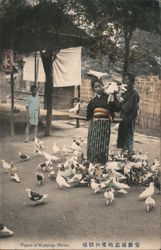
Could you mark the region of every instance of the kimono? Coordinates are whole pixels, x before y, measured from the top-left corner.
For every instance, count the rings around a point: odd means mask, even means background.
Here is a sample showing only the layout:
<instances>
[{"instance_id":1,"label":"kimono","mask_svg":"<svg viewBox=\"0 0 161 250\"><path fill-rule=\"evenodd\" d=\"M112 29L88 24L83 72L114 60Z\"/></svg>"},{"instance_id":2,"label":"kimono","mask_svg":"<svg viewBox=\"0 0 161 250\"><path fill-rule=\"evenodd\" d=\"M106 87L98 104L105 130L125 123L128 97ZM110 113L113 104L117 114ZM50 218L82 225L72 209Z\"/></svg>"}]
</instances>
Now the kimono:
<instances>
[{"instance_id":1,"label":"kimono","mask_svg":"<svg viewBox=\"0 0 161 250\"><path fill-rule=\"evenodd\" d=\"M97 95L92 99L90 101L87 107L87 120L90 120L88 132L87 151L87 159L89 162L96 163L105 164L108 160L108 152L110 139L111 121L113 120L115 111L120 111L117 109L119 109L115 102L112 102L108 103L108 97L107 95L103 93L102 95Z\"/></svg>"},{"instance_id":2,"label":"kimono","mask_svg":"<svg viewBox=\"0 0 161 250\"><path fill-rule=\"evenodd\" d=\"M124 100L122 104L121 111L121 116L122 120L119 125L118 135L117 142L117 147L122 149L131 152L134 150L134 138L135 124L135 120L137 116L138 106L139 100L139 96L138 91L133 87L135 86L132 86L124 93L123 98Z\"/></svg>"},{"instance_id":3,"label":"kimono","mask_svg":"<svg viewBox=\"0 0 161 250\"><path fill-rule=\"evenodd\" d=\"M35 97L31 95L30 94L27 98L26 103L26 108L28 109L29 115L29 123L32 125L38 125L39 112L40 108L40 100L39 96L36 95Z\"/></svg>"}]
</instances>

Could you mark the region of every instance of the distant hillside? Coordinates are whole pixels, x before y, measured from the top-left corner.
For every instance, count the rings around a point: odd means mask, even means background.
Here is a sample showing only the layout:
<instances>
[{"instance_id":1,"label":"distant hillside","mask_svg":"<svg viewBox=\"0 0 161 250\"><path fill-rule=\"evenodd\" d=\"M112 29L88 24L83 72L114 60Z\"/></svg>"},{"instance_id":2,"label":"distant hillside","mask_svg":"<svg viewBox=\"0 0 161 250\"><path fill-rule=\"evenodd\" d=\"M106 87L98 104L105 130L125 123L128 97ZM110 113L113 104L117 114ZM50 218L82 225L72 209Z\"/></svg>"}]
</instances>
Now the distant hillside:
<instances>
[{"instance_id":1,"label":"distant hillside","mask_svg":"<svg viewBox=\"0 0 161 250\"><path fill-rule=\"evenodd\" d=\"M130 46L130 51L129 70L134 72L137 75L155 75L159 74L160 70L161 60L161 48L160 44L161 38L160 36L153 33L147 32L140 30L136 30L133 34ZM114 66L110 61L109 56L107 55L103 57L103 62L101 65L99 56L95 59L90 57L85 51L83 51L82 60L82 73L84 76L84 78L86 78L88 70L91 69L95 70L109 73L109 75L111 75L115 72L121 74L123 66L123 62L121 58Z\"/></svg>"}]
</instances>

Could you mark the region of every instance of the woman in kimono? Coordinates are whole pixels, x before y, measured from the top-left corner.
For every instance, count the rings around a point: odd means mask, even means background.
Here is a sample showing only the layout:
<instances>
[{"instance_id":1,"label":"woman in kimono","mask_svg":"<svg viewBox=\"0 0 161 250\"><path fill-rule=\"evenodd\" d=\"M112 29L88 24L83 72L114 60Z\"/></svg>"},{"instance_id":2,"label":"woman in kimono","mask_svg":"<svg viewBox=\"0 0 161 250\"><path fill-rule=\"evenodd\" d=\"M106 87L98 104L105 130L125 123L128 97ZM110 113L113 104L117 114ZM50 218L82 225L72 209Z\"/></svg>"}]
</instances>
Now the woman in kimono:
<instances>
[{"instance_id":1,"label":"woman in kimono","mask_svg":"<svg viewBox=\"0 0 161 250\"><path fill-rule=\"evenodd\" d=\"M90 162L95 163L99 163L104 165L108 160L108 154L110 138L111 121L113 120L114 116L114 112L120 111L119 110L120 106L114 93L114 101L112 102L108 102L108 95L104 92L103 85L102 81L97 79L93 80L92 79L91 85L93 92L94 90L95 95L93 99L91 99L87 107L87 120L89 120L88 138L87 145L87 160Z\"/></svg>"},{"instance_id":2,"label":"woman in kimono","mask_svg":"<svg viewBox=\"0 0 161 250\"><path fill-rule=\"evenodd\" d=\"M134 138L135 124L135 120L137 116L139 97L138 91L134 88L135 77L131 72L127 73L124 79L124 82L127 86L127 90L123 95L123 102L121 106L121 116L122 120L119 125L118 135L117 142L117 147L122 149L122 153L123 153L127 152L130 157L134 152Z\"/></svg>"}]
</instances>

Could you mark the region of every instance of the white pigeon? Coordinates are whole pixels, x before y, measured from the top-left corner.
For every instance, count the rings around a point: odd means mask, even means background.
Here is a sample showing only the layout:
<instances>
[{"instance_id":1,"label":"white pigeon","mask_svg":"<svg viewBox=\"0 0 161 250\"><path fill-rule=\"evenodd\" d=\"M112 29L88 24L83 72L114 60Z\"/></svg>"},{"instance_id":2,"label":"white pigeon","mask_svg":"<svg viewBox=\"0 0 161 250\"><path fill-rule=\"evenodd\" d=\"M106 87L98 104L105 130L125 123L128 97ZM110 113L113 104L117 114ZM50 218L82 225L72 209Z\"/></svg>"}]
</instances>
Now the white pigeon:
<instances>
[{"instance_id":1,"label":"white pigeon","mask_svg":"<svg viewBox=\"0 0 161 250\"><path fill-rule=\"evenodd\" d=\"M44 177L43 173L42 173L38 171L37 173L36 171L36 178L39 185L42 185L43 183Z\"/></svg>"},{"instance_id":2,"label":"white pigeon","mask_svg":"<svg viewBox=\"0 0 161 250\"><path fill-rule=\"evenodd\" d=\"M158 172L160 165L160 163L158 159L156 158L155 158L151 166L151 171L154 172Z\"/></svg>"},{"instance_id":3,"label":"white pigeon","mask_svg":"<svg viewBox=\"0 0 161 250\"><path fill-rule=\"evenodd\" d=\"M118 190L117 189L117 193L125 194L129 194L128 193L126 190L122 189Z\"/></svg>"},{"instance_id":4,"label":"white pigeon","mask_svg":"<svg viewBox=\"0 0 161 250\"><path fill-rule=\"evenodd\" d=\"M152 182L150 182L149 187L148 187L139 195L139 199L141 200L145 200L148 196L152 196L153 195L155 190L154 183Z\"/></svg>"},{"instance_id":5,"label":"white pigeon","mask_svg":"<svg viewBox=\"0 0 161 250\"><path fill-rule=\"evenodd\" d=\"M25 190L28 194L29 199L32 201L33 206L36 205L40 205L44 203L44 201L48 196L48 194L40 194L34 191L30 191L32 190L28 188Z\"/></svg>"},{"instance_id":6,"label":"white pigeon","mask_svg":"<svg viewBox=\"0 0 161 250\"><path fill-rule=\"evenodd\" d=\"M48 177L52 179L55 179L56 178L56 174L54 170L53 170L49 172Z\"/></svg>"},{"instance_id":7,"label":"white pigeon","mask_svg":"<svg viewBox=\"0 0 161 250\"><path fill-rule=\"evenodd\" d=\"M44 170L42 171L46 172L47 167L52 165L52 161L51 160L47 160L47 161L40 163L37 167L38 170Z\"/></svg>"},{"instance_id":8,"label":"white pigeon","mask_svg":"<svg viewBox=\"0 0 161 250\"><path fill-rule=\"evenodd\" d=\"M67 155L70 153L73 153L73 149L69 148L64 144L62 150L66 156Z\"/></svg>"},{"instance_id":9,"label":"white pigeon","mask_svg":"<svg viewBox=\"0 0 161 250\"><path fill-rule=\"evenodd\" d=\"M111 82L113 83L109 83L111 84L107 87L109 88L105 88L105 92L108 94L112 94L116 92L118 92L118 86L116 82Z\"/></svg>"},{"instance_id":10,"label":"white pigeon","mask_svg":"<svg viewBox=\"0 0 161 250\"><path fill-rule=\"evenodd\" d=\"M11 179L17 182L18 183L20 183L20 179L18 175L16 173L12 175L10 175Z\"/></svg>"},{"instance_id":11,"label":"white pigeon","mask_svg":"<svg viewBox=\"0 0 161 250\"><path fill-rule=\"evenodd\" d=\"M81 148L74 140L71 146L72 149L75 150L79 150L77 151L81 150Z\"/></svg>"},{"instance_id":12,"label":"white pigeon","mask_svg":"<svg viewBox=\"0 0 161 250\"><path fill-rule=\"evenodd\" d=\"M148 213L152 208L154 208L155 204L155 200L150 196L148 196L145 201L146 209Z\"/></svg>"},{"instance_id":13,"label":"white pigeon","mask_svg":"<svg viewBox=\"0 0 161 250\"><path fill-rule=\"evenodd\" d=\"M26 155L28 154L24 154L20 152L17 154L19 154L19 158L23 161L25 161L29 160L30 156Z\"/></svg>"},{"instance_id":14,"label":"white pigeon","mask_svg":"<svg viewBox=\"0 0 161 250\"><path fill-rule=\"evenodd\" d=\"M90 188L91 186L91 189L95 192L93 193L98 193L102 188L101 183L96 183L94 179L91 179Z\"/></svg>"},{"instance_id":15,"label":"white pigeon","mask_svg":"<svg viewBox=\"0 0 161 250\"><path fill-rule=\"evenodd\" d=\"M113 188L114 189L118 190L123 189L129 189L130 188L127 184L121 183L116 181L115 177L111 177L111 183L110 181L109 186Z\"/></svg>"},{"instance_id":16,"label":"white pigeon","mask_svg":"<svg viewBox=\"0 0 161 250\"><path fill-rule=\"evenodd\" d=\"M4 169L6 173L9 173L10 167L11 169L11 164L4 160L1 160L3 169Z\"/></svg>"},{"instance_id":17,"label":"white pigeon","mask_svg":"<svg viewBox=\"0 0 161 250\"><path fill-rule=\"evenodd\" d=\"M97 77L99 79L104 76L108 76L107 75L106 71L105 73L92 70L90 70L86 73L89 75L91 75Z\"/></svg>"},{"instance_id":18,"label":"white pigeon","mask_svg":"<svg viewBox=\"0 0 161 250\"><path fill-rule=\"evenodd\" d=\"M70 188L71 187L67 182L64 177L59 174L57 174L56 181L60 189L65 188Z\"/></svg>"},{"instance_id":19,"label":"white pigeon","mask_svg":"<svg viewBox=\"0 0 161 250\"><path fill-rule=\"evenodd\" d=\"M15 166L14 167L13 163L11 163L11 166L9 171L11 179L12 180L17 181L15 182L20 183L20 179L18 175L16 174L17 170Z\"/></svg>"},{"instance_id":20,"label":"white pigeon","mask_svg":"<svg viewBox=\"0 0 161 250\"><path fill-rule=\"evenodd\" d=\"M34 148L34 154L39 155L41 154L41 152L39 148L35 145Z\"/></svg>"},{"instance_id":21,"label":"white pigeon","mask_svg":"<svg viewBox=\"0 0 161 250\"><path fill-rule=\"evenodd\" d=\"M78 102L73 108L69 109L69 112L78 113L80 109L80 102Z\"/></svg>"},{"instance_id":22,"label":"white pigeon","mask_svg":"<svg viewBox=\"0 0 161 250\"><path fill-rule=\"evenodd\" d=\"M51 161L55 161L59 160L59 158L53 155L49 154L45 152L42 152L42 154L47 160Z\"/></svg>"},{"instance_id":23,"label":"white pigeon","mask_svg":"<svg viewBox=\"0 0 161 250\"><path fill-rule=\"evenodd\" d=\"M13 234L13 231L9 230L7 227L2 224L1 223L0 230L0 238L3 237L8 237L13 236L14 232Z\"/></svg>"},{"instance_id":24,"label":"white pigeon","mask_svg":"<svg viewBox=\"0 0 161 250\"><path fill-rule=\"evenodd\" d=\"M60 152L60 150L56 143L54 143L53 148L53 153L56 154Z\"/></svg>"},{"instance_id":25,"label":"white pigeon","mask_svg":"<svg viewBox=\"0 0 161 250\"><path fill-rule=\"evenodd\" d=\"M35 142L34 140L35 144L35 146L39 148L39 149L43 149L44 147L44 143L41 141L37 139L39 138L35 138Z\"/></svg>"},{"instance_id":26,"label":"white pigeon","mask_svg":"<svg viewBox=\"0 0 161 250\"><path fill-rule=\"evenodd\" d=\"M114 198L114 190L110 188L109 188L104 192L104 196L106 199L106 205L109 205L113 202Z\"/></svg>"},{"instance_id":27,"label":"white pigeon","mask_svg":"<svg viewBox=\"0 0 161 250\"><path fill-rule=\"evenodd\" d=\"M68 179L68 183L70 183L79 182L82 178L82 174L78 173L76 173L72 178Z\"/></svg>"}]
</instances>

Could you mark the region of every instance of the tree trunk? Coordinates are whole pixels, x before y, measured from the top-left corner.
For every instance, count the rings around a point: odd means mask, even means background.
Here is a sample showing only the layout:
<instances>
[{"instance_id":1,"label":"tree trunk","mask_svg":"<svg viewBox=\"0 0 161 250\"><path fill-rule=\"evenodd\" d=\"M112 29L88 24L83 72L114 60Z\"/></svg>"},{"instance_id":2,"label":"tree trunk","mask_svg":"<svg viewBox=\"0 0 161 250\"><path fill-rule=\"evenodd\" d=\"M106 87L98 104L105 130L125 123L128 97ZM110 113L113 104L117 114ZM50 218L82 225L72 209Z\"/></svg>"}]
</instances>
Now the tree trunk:
<instances>
[{"instance_id":1,"label":"tree trunk","mask_svg":"<svg viewBox=\"0 0 161 250\"><path fill-rule=\"evenodd\" d=\"M130 49L129 51L130 45L130 43L133 31L129 31L125 30L124 32L125 46L124 62L123 65L123 78L124 78L128 70L129 60L129 55Z\"/></svg>"},{"instance_id":2,"label":"tree trunk","mask_svg":"<svg viewBox=\"0 0 161 250\"><path fill-rule=\"evenodd\" d=\"M51 131L52 113L52 99L53 81L53 76L52 67L53 59L52 61L53 56L53 52L51 51L47 51L45 52L41 52L41 56L45 73L46 77L45 88L45 99L44 97L45 104L47 111L46 118L45 135L45 136L49 136L51 135Z\"/></svg>"}]
</instances>

